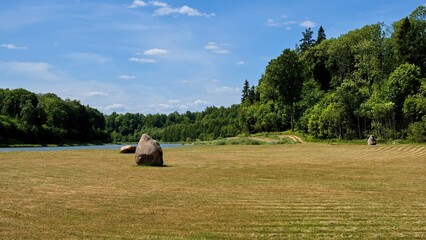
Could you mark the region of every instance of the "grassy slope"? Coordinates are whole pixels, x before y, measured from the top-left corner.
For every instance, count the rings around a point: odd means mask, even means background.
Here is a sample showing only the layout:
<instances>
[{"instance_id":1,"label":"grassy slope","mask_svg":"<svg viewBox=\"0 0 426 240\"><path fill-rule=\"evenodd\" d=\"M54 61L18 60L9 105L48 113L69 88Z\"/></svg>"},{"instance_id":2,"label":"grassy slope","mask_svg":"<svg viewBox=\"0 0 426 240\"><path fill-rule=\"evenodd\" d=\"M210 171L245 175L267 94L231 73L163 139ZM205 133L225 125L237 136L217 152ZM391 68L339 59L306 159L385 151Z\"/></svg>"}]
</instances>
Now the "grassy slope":
<instances>
[{"instance_id":1,"label":"grassy slope","mask_svg":"<svg viewBox=\"0 0 426 240\"><path fill-rule=\"evenodd\" d=\"M404 237L409 239L426 237L426 147L410 145L363 146L357 145L333 145L313 143L303 144L247 146L195 146L170 149L164 149L166 168L136 167L132 156L106 150L43 152L0 153L0 239L153 239L236 239L329 238L393 238Z\"/></svg>"}]
</instances>

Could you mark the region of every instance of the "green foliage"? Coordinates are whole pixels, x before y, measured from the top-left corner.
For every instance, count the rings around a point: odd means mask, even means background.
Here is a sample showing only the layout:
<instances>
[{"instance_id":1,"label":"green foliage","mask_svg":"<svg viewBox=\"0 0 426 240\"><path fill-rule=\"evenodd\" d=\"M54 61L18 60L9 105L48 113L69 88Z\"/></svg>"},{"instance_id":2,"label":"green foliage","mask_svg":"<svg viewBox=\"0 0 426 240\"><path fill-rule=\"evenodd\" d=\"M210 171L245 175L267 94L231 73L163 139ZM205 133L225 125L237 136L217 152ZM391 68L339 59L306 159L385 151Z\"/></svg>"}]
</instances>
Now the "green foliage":
<instances>
[{"instance_id":1,"label":"green foliage","mask_svg":"<svg viewBox=\"0 0 426 240\"><path fill-rule=\"evenodd\" d=\"M260 99L265 102L269 100L275 101L287 108L289 112L291 128L294 132L295 112L296 103L300 100L303 84L304 76L304 66L297 53L297 52L286 48L279 57L270 61L267 67L264 75L261 80L259 88L260 94Z\"/></svg>"},{"instance_id":2,"label":"green foliage","mask_svg":"<svg viewBox=\"0 0 426 240\"><path fill-rule=\"evenodd\" d=\"M416 94L408 96L405 100L403 110L405 117L410 120L409 121L413 122L417 121L421 121L422 117L426 115L426 80L424 80L421 86L420 91Z\"/></svg>"},{"instance_id":3,"label":"green foliage","mask_svg":"<svg viewBox=\"0 0 426 240\"><path fill-rule=\"evenodd\" d=\"M158 140L165 142L193 142L197 140L211 140L234 136L240 133L238 126L238 121L239 105L235 105L228 108L222 107L207 107L204 112L192 113L188 111L182 115L177 112L167 114L147 114L149 115L127 113L123 114L112 113L111 115L106 116L106 124L110 137L113 142L133 142L138 141L142 133L146 133Z\"/></svg>"},{"instance_id":4,"label":"green foliage","mask_svg":"<svg viewBox=\"0 0 426 240\"><path fill-rule=\"evenodd\" d=\"M23 89L0 89L1 108L0 121L0 143L10 142L37 143L60 143L72 141L81 142L104 141L108 139L105 130L105 118L99 111L88 106L83 106L77 101L63 100L53 94L42 94L38 95Z\"/></svg>"},{"instance_id":5,"label":"green foliage","mask_svg":"<svg viewBox=\"0 0 426 240\"><path fill-rule=\"evenodd\" d=\"M300 41L300 51L305 51L309 49L315 44L315 40L313 38L313 31L310 29L312 28L308 28L304 30L306 31L302 33L303 37ZM321 38L326 37L324 36L318 36Z\"/></svg>"},{"instance_id":6,"label":"green foliage","mask_svg":"<svg viewBox=\"0 0 426 240\"><path fill-rule=\"evenodd\" d=\"M319 44L323 41L326 40L326 36L324 28L321 25L320 27L317 34L317 39L315 43L318 44Z\"/></svg>"},{"instance_id":7,"label":"green foliage","mask_svg":"<svg viewBox=\"0 0 426 240\"><path fill-rule=\"evenodd\" d=\"M290 55L291 50L287 49L277 58L270 61L263 76L259 82L260 102L256 104L242 108L240 122L245 132L273 131L277 126L270 121L276 121L279 131L287 128L287 116L290 116L290 123L294 121L301 132L308 133L316 138L362 139L373 133L381 140L404 138L408 134L410 139L422 139L414 136L414 129L421 129L421 123L426 111L425 94L421 83L426 74L424 70L426 54L424 33L426 29L426 7L420 6L408 17L393 24L394 33L390 33L387 27L380 23L366 26L349 32L337 38L326 40L323 27L319 29L316 43L312 45L312 31L308 28L303 34L300 50L295 58ZM294 82L303 82L302 95L297 91L288 91L288 85ZM283 112L281 119L271 117L277 111L269 106L275 106ZM296 72L303 73L300 77L292 75L297 66L303 66ZM288 63L300 61L301 65ZM416 131L422 136L423 131Z\"/></svg>"},{"instance_id":8,"label":"green foliage","mask_svg":"<svg viewBox=\"0 0 426 240\"><path fill-rule=\"evenodd\" d=\"M424 116L422 121L413 123L409 125L408 130L408 138L413 141L415 142L424 143L426 142L426 116L425 118Z\"/></svg>"},{"instance_id":9,"label":"green foliage","mask_svg":"<svg viewBox=\"0 0 426 240\"><path fill-rule=\"evenodd\" d=\"M306 29L300 42L300 49L286 49L276 58L269 62L257 85L250 85L247 79L242 86L241 104L228 107L208 107L202 112L190 113L150 114L146 115L134 113L102 115L98 110L85 106L74 100L62 100L54 94L37 95L23 89L0 89L0 144L9 141L38 142L85 141L108 140L115 142L137 142L142 133L146 133L159 140L166 142L181 142L208 141L236 136L240 134L293 130L297 127L299 131L320 139L338 139L342 141L353 139L363 139L372 133L384 141L399 138L407 138L413 141L424 142L425 131L426 97L426 7L420 6L408 16L394 23L391 29L380 23L365 26L342 35L338 38L326 39L325 30L320 26L315 42L312 29Z\"/></svg>"}]
</instances>

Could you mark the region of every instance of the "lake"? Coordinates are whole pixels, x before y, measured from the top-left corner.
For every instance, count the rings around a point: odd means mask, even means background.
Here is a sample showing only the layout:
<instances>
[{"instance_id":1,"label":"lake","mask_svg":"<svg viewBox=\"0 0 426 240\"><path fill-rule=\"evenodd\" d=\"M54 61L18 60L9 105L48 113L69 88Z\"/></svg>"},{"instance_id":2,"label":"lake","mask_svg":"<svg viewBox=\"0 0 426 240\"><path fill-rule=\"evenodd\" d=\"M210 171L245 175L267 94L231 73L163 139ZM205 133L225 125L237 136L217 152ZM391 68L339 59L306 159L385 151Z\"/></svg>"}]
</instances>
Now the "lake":
<instances>
[{"instance_id":1,"label":"lake","mask_svg":"<svg viewBox=\"0 0 426 240\"><path fill-rule=\"evenodd\" d=\"M50 151L71 150L84 150L101 149L108 150L115 149L119 152L120 147L125 145L113 144L107 144L105 145L98 145L76 146L65 146L43 147L16 147L4 148L0 148L0 152L13 152L32 151ZM173 148L183 146L185 146L181 144L161 144L162 149L163 148Z\"/></svg>"}]
</instances>

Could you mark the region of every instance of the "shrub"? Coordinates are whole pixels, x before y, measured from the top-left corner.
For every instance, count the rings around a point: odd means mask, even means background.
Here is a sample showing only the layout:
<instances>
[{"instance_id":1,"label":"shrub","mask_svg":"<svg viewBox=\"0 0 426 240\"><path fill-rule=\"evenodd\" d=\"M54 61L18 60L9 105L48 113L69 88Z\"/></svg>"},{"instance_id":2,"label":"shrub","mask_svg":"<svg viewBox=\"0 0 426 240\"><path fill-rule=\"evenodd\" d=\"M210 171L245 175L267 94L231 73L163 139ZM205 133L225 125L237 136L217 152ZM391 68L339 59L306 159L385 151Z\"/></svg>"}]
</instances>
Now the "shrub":
<instances>
[{"instance_id":1,"label":"shrub","mask_svg":"<svg viewBox=\"0 0 426 240\"><path fill-rule=\"evenodd\" d=\"M426 142L426 117L423 117L423 120L420 122L411 123L408 129L408 138L413 141L415 142L422 143Z\"/></svg>"}]
</instances>

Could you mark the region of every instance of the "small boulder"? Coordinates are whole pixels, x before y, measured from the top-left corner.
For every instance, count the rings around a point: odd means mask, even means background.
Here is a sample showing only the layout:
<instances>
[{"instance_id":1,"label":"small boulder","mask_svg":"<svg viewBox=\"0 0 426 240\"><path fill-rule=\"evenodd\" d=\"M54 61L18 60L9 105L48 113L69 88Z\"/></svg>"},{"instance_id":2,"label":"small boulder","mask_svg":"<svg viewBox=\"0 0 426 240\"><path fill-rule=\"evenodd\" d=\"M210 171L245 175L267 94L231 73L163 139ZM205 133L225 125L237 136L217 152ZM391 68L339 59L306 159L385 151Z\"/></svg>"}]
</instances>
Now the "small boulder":
<instances>
[{"instance_id":1,"label":"small boulder","mask_svg":"<svg viewBox=\"0 0 426 240\"><path fill-rule=\"evenodd\" d=\"M126 145L124 147L123 145L120 149L120 153L135 153L136 149L136 146Z\"/></svg>"},{"instance_id":2,"label":"small boulder","mask_svg":"<svg viewBox=\"0 0 426 240\"><path fill-rule=\"evenodd\" d=\"M148 135L146 134L142 134L135 151L135 162L139 165L160 166L164 165L163 164L163 154L162 149L159 143Z\"/></svg>"},{"instance_id":3,"label":"small boulder","mask_svg":"<svg viewBox=\"0 0 426 240\"><path fill-rule=\"evenodd\" d=\"M368 137L368 145L376 145L376 140L373 135L370 135L369 139Z\"/></svg>"}]
</instances>

